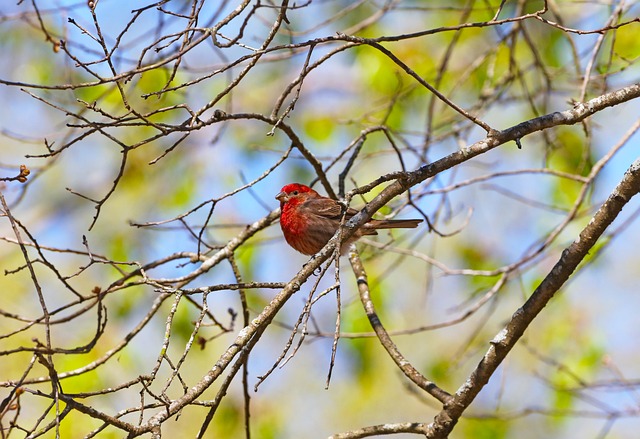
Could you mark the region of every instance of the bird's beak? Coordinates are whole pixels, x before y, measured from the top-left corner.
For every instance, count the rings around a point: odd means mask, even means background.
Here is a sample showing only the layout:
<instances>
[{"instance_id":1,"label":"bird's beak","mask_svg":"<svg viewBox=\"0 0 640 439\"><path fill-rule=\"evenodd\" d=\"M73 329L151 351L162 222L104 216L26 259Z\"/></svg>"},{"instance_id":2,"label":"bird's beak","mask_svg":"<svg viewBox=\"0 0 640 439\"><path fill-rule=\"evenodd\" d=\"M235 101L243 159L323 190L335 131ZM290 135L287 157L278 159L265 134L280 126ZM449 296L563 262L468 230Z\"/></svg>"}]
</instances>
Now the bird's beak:
<instances>
[{"instance_id":1,"label":"bird's beak","mask_svg":"<svg viewBox=\"0 0 640 439\"><path fill-rule=\"evenodd\" d=\"M279 200L281 202L285 202L287 197L285 192L279 192L275 197L275 199Z\"/></svg>"}]
</instances>

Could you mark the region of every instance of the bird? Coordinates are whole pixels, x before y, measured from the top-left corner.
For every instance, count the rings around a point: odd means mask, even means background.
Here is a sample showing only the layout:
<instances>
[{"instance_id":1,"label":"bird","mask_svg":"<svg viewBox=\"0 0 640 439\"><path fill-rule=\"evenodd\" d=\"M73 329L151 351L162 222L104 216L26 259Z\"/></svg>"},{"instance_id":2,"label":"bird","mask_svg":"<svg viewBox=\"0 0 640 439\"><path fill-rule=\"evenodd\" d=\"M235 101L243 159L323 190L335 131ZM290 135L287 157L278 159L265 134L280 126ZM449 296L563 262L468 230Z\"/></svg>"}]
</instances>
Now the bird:
<instances>
[{"instance_id":1,"label":"bird","mask_svg":"<svg viewBox=\"0 0 640 439\"><path fill-rule=\"evenodd\" d=\"M314 255L320 251L333 236L339 228L343 213L343 207L338 201L321 195L306 185L298 183L289 183L283 187L275 197L280 203L281 212L280 217L280 225L286 241L292 248L305 255ZM422 219L379 220L371 219L357 230L354 235L341 245L341 254L345 254L351 244L364 235L377 235L377 229L406 228L416 228ZM347 208L345 216L345 221L351 218L359 212L352 208Z\"/></svg>"}]
</instances>

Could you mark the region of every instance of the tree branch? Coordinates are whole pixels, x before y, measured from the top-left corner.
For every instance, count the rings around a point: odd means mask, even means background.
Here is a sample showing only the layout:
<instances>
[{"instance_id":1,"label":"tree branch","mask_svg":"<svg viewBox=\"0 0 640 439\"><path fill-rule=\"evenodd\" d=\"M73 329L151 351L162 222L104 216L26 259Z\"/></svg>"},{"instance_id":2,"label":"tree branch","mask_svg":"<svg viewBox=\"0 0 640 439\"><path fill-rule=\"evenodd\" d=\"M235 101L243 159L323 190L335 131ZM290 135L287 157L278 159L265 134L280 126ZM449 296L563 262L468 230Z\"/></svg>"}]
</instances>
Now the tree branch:
<instances>
[{"instance_id":1,"label":"tree branch","mask_svg":"<svg viewBox=\"0 0 640 439\"><path fill-rule=\"evenodd\" d=\"M356 248L352 245L349 252L349 260L356 278L361 301L367 316L372 327L386 351L407 378L445 405L451 401L451 395L426 378L402 355L382 324L378 316L369 291L367 275Z\"/></svg>"},{"instance_id":2,"label":"tree branch","mask_svg":"<svg viewBox=\"0 0 640 439\"><path fill-rule=\"evenodd\" d=\"M629 168L620 182L573 243L564 250L559 260L524 305L515 312L509 322L492 340L489 349L463 386L456 392L451 403L446 405L429 426L427 437L435 439L446 438L450 433L464 411L471 403L518 341L528 326L542 310L584 259L606 229L616 218L623 208L640 190L640 157Z\"/></svg>"}]
</instances>

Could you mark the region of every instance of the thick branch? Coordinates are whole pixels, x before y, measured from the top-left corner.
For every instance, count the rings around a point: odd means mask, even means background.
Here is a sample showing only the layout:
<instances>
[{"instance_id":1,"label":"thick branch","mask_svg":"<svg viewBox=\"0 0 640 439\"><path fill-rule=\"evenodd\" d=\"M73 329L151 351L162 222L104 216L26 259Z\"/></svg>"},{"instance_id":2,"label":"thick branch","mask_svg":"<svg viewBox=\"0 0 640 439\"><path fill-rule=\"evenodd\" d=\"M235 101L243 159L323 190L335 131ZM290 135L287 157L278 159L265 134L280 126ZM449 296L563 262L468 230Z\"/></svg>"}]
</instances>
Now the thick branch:
<instances>
[{"instance_id":1,"label":"thick branch","mask_svg":"<svg viewBox=\"0 0 640 439\"><path fill-rule=\"evenodd\" d=\"M181 397L171 402L167 409L160 412L154 416L147 422L130 430L130 438L152 431L156 426L160 425L167 419L175 415L197 398L217 380L241 351L250 347L254 337L259 336L270 323L281 308L322 263L333 253L334 247L327 246L303 267L299 273L292 279L250 323L239 332L234 341L223 353L206 375L204 376Z\"/></svg>"},{"instance_id":2,"label":"thick branch","mask_svg":"<svg viewBox=\"0 0 640 439\"><path fill-rule=\"evenodd\" d=\"M578 237L569 247L564 250L559 260L524 305L515 312L509 322L492 340L489 349L463 386L455 393L452 403L445 406L430 426L427 438L444 438L448 436L464 411L471 403L521 337L525 330L572 274L607 228L616 218L628 201L640 191L640 157L629 168L620 182Z\"/></svg>"},{"instance_id":3,"label":"thick branch","mask_svg":"<svg viewBox=\"0 0 640 439\"><path fill-rule=\"evenodd\" d=\"M417 434L424 434L426 430L426 425L421 423L414 423L409 422L405 423L389 423L361 428L360 429L333 435L328 439L359 439L372 436L393 435L404 433Z\"/></svg>"},{"instance_id":4,"label":"thick branch","mask_svg":"<svg viewBox=\"0 0 640 439\"><path fill-rule=\"evenodd\" d=\"M398 179L388 186L356 215L345 224L346 229L343 233L343 240L348 239L358 227L367 222L373 214L395 197L421 182L474 157L484 153L510 141L516 141L529 134L556 126L576 124L599 111L628 101L640 97L640 83L636 83L618 90L600 96L586 102L577 104L571 109L561 112L555 112L526 121L501 131L493 131L484 139L434 162L422 166L416 170L405 174L405 178ZM363 188L352 191L351 195L358 193L364 193L385 181L384 177L382 177Z\"/></svg>"}]
</instances>

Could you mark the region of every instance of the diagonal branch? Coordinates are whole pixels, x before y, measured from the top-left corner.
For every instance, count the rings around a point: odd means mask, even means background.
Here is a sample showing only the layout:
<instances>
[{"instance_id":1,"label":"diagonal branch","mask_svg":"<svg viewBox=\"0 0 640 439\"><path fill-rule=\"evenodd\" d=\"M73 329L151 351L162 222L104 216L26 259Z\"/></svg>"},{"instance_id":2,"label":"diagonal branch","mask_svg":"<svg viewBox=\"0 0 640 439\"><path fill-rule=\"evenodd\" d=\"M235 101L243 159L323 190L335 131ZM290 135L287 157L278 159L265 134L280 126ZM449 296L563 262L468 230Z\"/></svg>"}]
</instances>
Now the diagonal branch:
<instances>
[{"instance_id":1,"label":"diagonal branch","mask_svg":"<svg viewBox=\"0 0 640 439\"><path fill-rule=\"evenodd\" d=\"M447 392L425 377L404 357L395 344L382 324L378 316L373 303L371 299L366 272L358 254L357 250L353 244L349 252L349 259L354 273L357 279L357 284L361 301L371 325L379 339L382 345L406 377L445 405L452 400L452 396Z\"/></svg>"},{"instance_id":2,"label":"diagonal branch","mask_svg":"<svg viewBox=\"0 0 640 439\"><path fill-rule=\"evenodd\" d=\"M456 392L451 403L446 405L430 425L427 438L444 438L448 436L464 411L471 403L521 337L528 326L541 311L577 268L606 229L616 218L631 198L640 192L640 157L629 168L620 182L573 243L564 250L559 260L524 305L515 312L509 322L492 340L489 349L463 386Z\"/></svg>"},{"instance_id":3,"label":"diagonal branch","mask_svg":"<svg viewBox=\"0 0 640 439\"><path fill-rule=\"evenodd\" d=\"M370 219L372 215L394 198L414 186L448 169L511 141L519 142L524 136L553 127L563 125L573 125L602 110L628 101L640 97L640 83L636 83L612 92L602 95L583 103L577 103L573 108L560 112L556 112L531 119L501 131L491 131L486 138L415 170L400 175L374 198L356 215L345 224L345 229L342 235L342 240L347 240L356 230ZM353 190L346 195L348 199L355 195L366 193L387 180L384 175L369 184Z\"/></svg>"}]
</instances>

